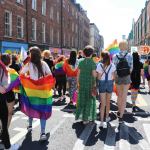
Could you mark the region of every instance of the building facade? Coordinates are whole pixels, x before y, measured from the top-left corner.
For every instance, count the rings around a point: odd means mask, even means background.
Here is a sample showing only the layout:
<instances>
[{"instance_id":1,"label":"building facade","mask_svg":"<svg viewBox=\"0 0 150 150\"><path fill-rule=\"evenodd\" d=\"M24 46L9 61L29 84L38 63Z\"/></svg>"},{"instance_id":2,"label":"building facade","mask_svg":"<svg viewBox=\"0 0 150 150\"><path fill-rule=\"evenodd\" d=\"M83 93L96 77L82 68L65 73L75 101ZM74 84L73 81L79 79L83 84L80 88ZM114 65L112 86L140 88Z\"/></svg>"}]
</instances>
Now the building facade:
<instances>
[{"instance_id":1,"label":"building facade","mask_svg":"<svg viewBox=\"0 0 150 150\"><path fill-rule=\"evenodd\" d=\"M46 49L50 49L53 53L67 53L70 49L74 49L78 50L84 47L89 44L89 27L90 21L87 16L86 13L80 5L81 4L76 4L75 0L2 0L0 3L0 48L1 52L8 52L12 51L17 52L21 49L22 45L26 49L34 45L39 46L42 50Z\"/></svg>"},{"instance_id":2,"label":"building facade","mask_svg":"<svg viewBox=\"0 0 150 150\"><path fill-rule=\"evenodd\" d=\"M149 0L145 2L145 6L142 10L141 13L136 21L135 20L132 26L131 32L129 33L128 40L130 44L130 46L148 45L150 45L150 0Z\"/></svg>"},{"instance_id":3,"label":"building facade","mask_svg":"<svg viewBox=\"0 0 150 150\"><path fill-rule=\"evenodd\" d=\"M13 0L9 1L10 0L4 0L6 1L1 1L0 8L0 46L1 52L9 52L7 53L14 52L18 52L22 45L26 50L28 47L26 30L26 24L25 24L27 20L26 19L26 5L25 1L17 0L18 1Z\"/></svg>"},{"instance_id":4,"label":"building facade","mask_svg":"<svg viewBox=\"0 0 150 150\"><path fill-rule=\"evenodd\" d=\"M99 55L101 50L103 49L103 41L102 43L103 39L102 37L99 33L99 30L95 24L94 23L90 23L90 46L91 44L94 48L96 53Z\"/></svg>"}]
</instances>

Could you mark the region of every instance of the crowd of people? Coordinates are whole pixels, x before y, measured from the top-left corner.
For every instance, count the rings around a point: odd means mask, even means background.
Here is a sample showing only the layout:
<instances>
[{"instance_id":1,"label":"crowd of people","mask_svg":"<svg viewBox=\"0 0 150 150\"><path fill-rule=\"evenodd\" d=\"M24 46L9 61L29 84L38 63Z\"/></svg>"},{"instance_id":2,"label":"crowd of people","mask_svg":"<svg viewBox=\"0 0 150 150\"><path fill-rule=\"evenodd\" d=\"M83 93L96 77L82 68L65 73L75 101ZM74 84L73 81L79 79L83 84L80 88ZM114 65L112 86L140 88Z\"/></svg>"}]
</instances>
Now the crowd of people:
<instances>
[{"instance_id":1,"label":"crowd of people","mask_svg":"<svg viewBox=\"0 0 150 150\"><path fill-rule=\"evenodd\" d=\"M68 105L76 108L75 115L76 120L80 119L84 125L93 122L97 119L96 108L96 97L100 103L100 128L107 128L107 123L111 120L109 115L110 111L110 101L115 87L116 89L118 110L117 114L119 123L124 123L123 116L125 111L128 92L129 88L131 91L132 111L134 112L137 111L136 101L141 82L141 75L143 78L143 83L145 83L145 78L147 78L149 89L150 94L150 60L147 60L144 65L140 61L140 57L137 52L136 52L131 55L128 51L128 46L127 42L123 41L119 43L120 52L116 54L111 58L108 51L102 51L99 59L94 53L94 50L92 46L86 46L83 51L79 51L78 55L75 51L71 51L69 56L60 55L53 57L49 50L42 51L37 47L31 47L28 52L28 57L22 62L18 63L18 59L16 55L5 54L1 54L0 63L0 116L2 132L0 138L6 149L9 149L11 145L9 136L8 129L10 125L13 112L13 108L15 104L15 94L12 90L7 93L7 89L11 82L10 76L9 69L12 68L21 76L22 75L29 77L32 81L37 81L49 75L51 75L55 78L56 82L55 86L53 89L53 95L56 95L58 91L58 103L66 103L66 91L69 91L69 97L70 99ZM41 133L40 140L46 140L45 128L47 119L39 118L41 125ZM29 116L29 123L27 128L28 132L32 130L32 124L33 118ZM21 94L18 94L18 99L21 99ZM77 95L75 101L75 94Z\"/></svg>"}]
</instances>

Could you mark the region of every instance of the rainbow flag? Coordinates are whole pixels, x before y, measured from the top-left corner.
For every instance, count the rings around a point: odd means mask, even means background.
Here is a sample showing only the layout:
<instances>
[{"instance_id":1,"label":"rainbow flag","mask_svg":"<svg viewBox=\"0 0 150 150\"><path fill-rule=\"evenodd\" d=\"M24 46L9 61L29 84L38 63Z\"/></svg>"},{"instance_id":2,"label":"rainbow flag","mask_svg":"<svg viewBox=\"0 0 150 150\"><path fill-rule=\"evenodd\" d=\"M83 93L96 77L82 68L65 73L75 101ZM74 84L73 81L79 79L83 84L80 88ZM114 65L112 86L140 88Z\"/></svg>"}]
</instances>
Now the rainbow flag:
<instances>
[{"instance_id":1,"label":"rainbow flag","mask_svg":"<svg viewBox=\"0 0 150 150\"><path fill-rule=\"evenodd\" d=\"M62 61L55 64L54 76L55 74L56 76L59 75L64 75L65 73L63 69L64 61Z\"/></svg>"},{"instance_id":2,"label":"rainbow flag","mask_svg":"<svg viewBox=\"0 0 150 150\"><path fill-rule=\"evenodd\" d=\"M52 88L54 87L55 83L55 79L50 75L42 78L36 81L24 76L25 75L21 75L20 78L21 86L22 84L20 91L21 89L21 111L27 115L28 116L34 118L43 119L47 119L51 116L52 110Z\"/></svg>"},{"instance_id":3,"label":"rainbow flag","mask_svg":"<svg viewBox=\"0 0 150 150\"><path fill-rule=\"evenodd\" d=\"M68 60L66 60L63 66L63 70L64 70L68 77L76 77L78 72L78 66L75 66L75 67L69 64L68 65Z\"/></svg>"},{"instance_id":4,"label":"rainbow flag","mask_svg":"<svg viewBox=\"0 0 150 150\"><path fill-rule=\"evenodd\" d=\"M18 78L19 74L14 69L10 68L8 70L10 76L11 84L9 86L10 89L11 87L14 83L13 83ZM13 90L15 93L18 93L21 92L19 91L19 87L15 87L15 88L13 88ZM13 84L11 85L11 84Z\"/></svg>"},{"instance_id":5,"label":"rainbow flag","mask_svg":"<svg viewBox=\"0 0 150 150\"><path fill-rule=\"evenodd\" d=\"M109 52L111 57L115 54L119 53L120 51L117 41L118 40L114 40L112 44L110 44L106 50Z\"/></svg>"},{"instance_id":6,"label":"rainbow flag","mask_svg":"<svg viewBox=\"0 0 150 150\"><path fill-rule=\"evenodd\" d=\"M148 66L149 65L145 63L143 69L144 67L144 74L146 78L149 77Z\"/></svg>"},{"instance_id":7,"label":"rainbow flag","mask_svg":"<svg viewBox=\"0 0 150 150\"><path fill-rule=\"evenodd\" d=\"M18 74L14 69L10 68L9 67L8 71L10 75L11 82L15 81L18 77L19 75Z\"/></svg>"}]
</instances>

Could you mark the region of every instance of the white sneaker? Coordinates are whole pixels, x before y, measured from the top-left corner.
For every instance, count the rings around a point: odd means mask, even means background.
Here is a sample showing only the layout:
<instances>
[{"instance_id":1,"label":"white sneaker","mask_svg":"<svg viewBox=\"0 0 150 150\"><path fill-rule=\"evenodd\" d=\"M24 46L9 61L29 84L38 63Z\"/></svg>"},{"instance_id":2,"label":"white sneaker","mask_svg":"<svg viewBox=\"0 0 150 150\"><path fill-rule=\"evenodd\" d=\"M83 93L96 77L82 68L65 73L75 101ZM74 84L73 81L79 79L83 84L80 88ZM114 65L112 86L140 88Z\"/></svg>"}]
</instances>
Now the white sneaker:
<instances>
[{"instance_id":1,"label":"white sneaker","mask_svg":"<svg viewBox=\"0 0 150 150\"><path fill-rule=\"evenodd\" d=\"M11 146L9 149L4 149L7 150L18 150L20 147L20 145L16 144L12 145Z\"/></svg>"},{"instance_id":2,"label":"white sneaker","mask_svg":"<svg viewBox=\"0 0 150 150\"><path fill-rule=\"evenodd\" d=\"M110 117L107 117L106 120L107 124L111 119Z\"/></svg>"},{"instance_id":3,"label":"white sneaker","mask_svg":"<svg viewBox=\"0 0 150 150\"><path fill-rule=\"evenodd\" d=\"M107 129L105 128L107 128L107 123L105 121L103 124L103 128Z\"/></svg>"},{"instance_id":4,"label":"white sneaker","mask_svg":"<svg viewBox=\"0 0 150 150\"><path fill-rule=\"evenodd\" d=\"M47 137L45 133L42 133L40 137L40 141L43 141L47 140Z\"/></svg>"},{"instance_id":5,"label":"white sneaker","mask_svg":"<svg viewBox=\"0 0 150 150\"><path fill-rule=\"evenodd\" d=\"M103 122L100 123L100 128L103 128Z\"/></svg>"}]
</instances>

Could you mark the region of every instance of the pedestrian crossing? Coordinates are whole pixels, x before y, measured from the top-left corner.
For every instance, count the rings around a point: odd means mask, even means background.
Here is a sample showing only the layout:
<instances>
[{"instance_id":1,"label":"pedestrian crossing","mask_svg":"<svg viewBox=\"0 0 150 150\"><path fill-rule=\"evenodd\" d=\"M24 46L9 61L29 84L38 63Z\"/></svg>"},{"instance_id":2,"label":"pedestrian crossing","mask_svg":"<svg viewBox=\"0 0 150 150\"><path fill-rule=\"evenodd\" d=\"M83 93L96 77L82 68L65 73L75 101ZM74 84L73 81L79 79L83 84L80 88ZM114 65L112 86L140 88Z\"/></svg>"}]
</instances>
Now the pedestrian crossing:
<instances>
[{"instance_id":1,"label":"pedestrian crossing","mask_svg":"<svg viewBox=\"0 0 150 150\"><path fill-rule=\"evenodd\" d=\"M150 150L150 132L149 128L150 122L150 118L144 118L136 116L137 121L134 123L126 123L119 125L117 120L113 121L108 124L108 128L101 130L99 127L100 122L96 121L95 123L91 123L83 127L80 122L76 122L73 114L60 111L58 107L57 109L53 109L53 113L52 117L48 120L47 127L48 132L50 132L49 144L47 145L49 150L57 150L60 146L62 150L92 150L90 149L97 150L101 149L104 150L135 150L133 149L140 150ZM25 115L20 112L16 112L13 117L10 129L11 143L15 144L19 143L21 145L24 140L26 139L27 131L26 127L26 123L28 119ZM33 133L31 145L39 139L40 123L38 119L35 119L33 123ZM56 145L57 141L59 142L59 145ZM20 149L25 149L24 147ZM63 143L65 143L65 147Z\"/></svg>"}]
</instances>

